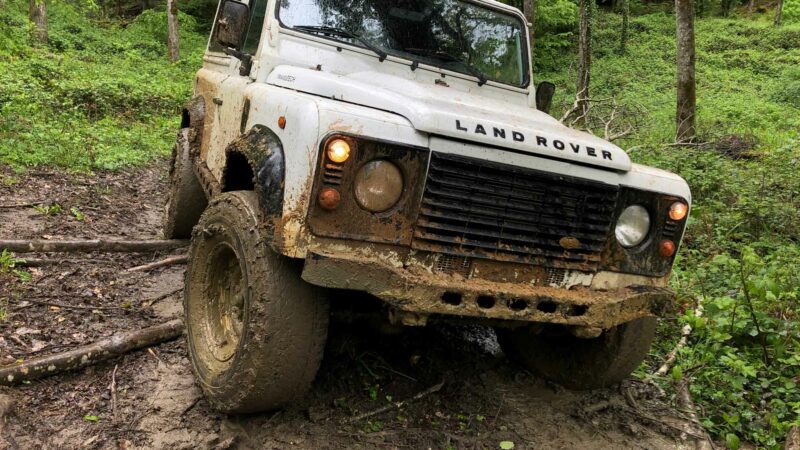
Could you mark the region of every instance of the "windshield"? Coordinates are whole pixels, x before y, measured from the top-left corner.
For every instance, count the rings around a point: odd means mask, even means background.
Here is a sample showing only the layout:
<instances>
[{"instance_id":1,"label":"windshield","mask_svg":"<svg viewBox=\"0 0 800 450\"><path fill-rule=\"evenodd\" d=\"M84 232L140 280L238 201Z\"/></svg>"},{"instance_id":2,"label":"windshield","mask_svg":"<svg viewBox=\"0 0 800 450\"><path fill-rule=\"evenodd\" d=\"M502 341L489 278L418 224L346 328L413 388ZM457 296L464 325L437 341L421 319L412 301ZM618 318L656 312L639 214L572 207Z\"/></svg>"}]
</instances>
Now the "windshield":
<instances>
[{"instance_id":1,"label":"windshield","mask_svg":"<svg viewBox=\"0 0 800 450\"><path fill-rule=\"evenodd\" d=\"M422 63L470 75L482 74L486 79L522 87L528 83L524 25L516 16L466 1L454 0L279 0L279 19L282 25L364 47L375 47L388 53Z\"/></svg>"}]
</instances>

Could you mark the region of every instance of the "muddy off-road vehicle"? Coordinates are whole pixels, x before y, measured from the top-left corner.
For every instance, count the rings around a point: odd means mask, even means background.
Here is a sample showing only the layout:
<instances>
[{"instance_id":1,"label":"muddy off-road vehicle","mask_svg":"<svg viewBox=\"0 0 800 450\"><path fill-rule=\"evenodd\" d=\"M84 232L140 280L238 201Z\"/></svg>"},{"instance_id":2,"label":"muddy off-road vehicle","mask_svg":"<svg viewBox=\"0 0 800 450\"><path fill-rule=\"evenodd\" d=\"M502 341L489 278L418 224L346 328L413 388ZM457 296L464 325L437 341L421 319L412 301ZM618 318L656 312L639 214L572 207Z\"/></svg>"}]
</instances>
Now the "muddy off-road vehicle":
<instances>
[{"instance_id":1,"label":"muddy off-road vehicle","mask_svg":"<svg viewBox=\"0 0 800 450\"><path fill-rule=\"evenodd\" d=\"M224 0L219 7L202 68L196 75L193 98L185 107L172 163L165 219L166 238L192 238L184 301L189 353L198 379L213 407L226 412L249 412L277 408L308 390L318 368L327 334L330 292L355 302L362 298L378 303L388 324L415 326L442 320L474 321L494 327L503 350L512 359L545 378L572 388L591 388L619 382L641 362L653 338L656 320L674 301L666 283L685 227L691 192L682 177L632 163L624 150L595 136L566 127L546 113L554 91L551 83L534 84L525 18L518 10L491 0L252 0L248 3Z\"/></svg>"}]
</instances>

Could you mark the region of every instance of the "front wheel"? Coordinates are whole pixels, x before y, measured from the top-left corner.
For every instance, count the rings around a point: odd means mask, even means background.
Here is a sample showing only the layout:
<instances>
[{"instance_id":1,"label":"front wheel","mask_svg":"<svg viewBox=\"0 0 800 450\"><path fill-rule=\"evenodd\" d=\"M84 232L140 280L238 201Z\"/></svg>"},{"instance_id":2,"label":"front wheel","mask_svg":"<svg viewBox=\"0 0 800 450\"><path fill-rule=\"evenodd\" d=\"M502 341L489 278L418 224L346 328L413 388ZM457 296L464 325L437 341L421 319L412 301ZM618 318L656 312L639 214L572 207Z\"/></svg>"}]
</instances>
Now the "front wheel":
<instances>
[{"instance_id":1,"label":"front wheel","mask_svg":"<svg viewBox=\"0 0 800 450\"><path fill-rule=\"evenodd\" d=\"M657 322L655 318L648 317L634 320L604 331L599 337L588 339L578 338L564 328L546 328L537 332L528 327L513 329L496 329L498 341L507 356L543 378L573 389L591 389L605 387L619 383L635 370L647 354L655 334Z\"/></svg>"},{"instance_id":2,"label":"front wheel","mask_svg":"<svg viewBox=\"0 0 800 450\"><path fill-rule=\"evenodd\" d=\"M225 413L248 413L276 409L288 403L308 390L319 367L327 335L328 317L328 304L323 291L301 280L298 262L277 254L268 246L259 226L259 209L256 194L252 192L229 192L217 197L203 214L192 236L190 260L185 279L184 310L189 353L197 379L212 406Z\"/></svg>"}]
</instances>

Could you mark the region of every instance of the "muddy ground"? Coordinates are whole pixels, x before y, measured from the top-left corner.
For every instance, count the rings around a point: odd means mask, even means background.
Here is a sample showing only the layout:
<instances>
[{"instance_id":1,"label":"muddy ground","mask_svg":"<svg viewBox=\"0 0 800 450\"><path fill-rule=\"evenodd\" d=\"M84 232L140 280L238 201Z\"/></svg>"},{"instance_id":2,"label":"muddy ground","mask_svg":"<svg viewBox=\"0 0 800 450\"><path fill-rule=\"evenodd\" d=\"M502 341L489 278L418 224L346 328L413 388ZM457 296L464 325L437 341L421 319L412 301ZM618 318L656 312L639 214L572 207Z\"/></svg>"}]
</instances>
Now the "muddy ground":
<instances>
[{"instance_id":1,"label":"muddy ground","mask_svg":"<svg viewBox=\"0 0 800 450\"><path fill-rule=\"evenodd\" d=\"M443 324L386 335L366 326L335 320L321 369L311 392L285 411L242 417L226 417L211 411L194 381L183 338L82 370L11 388L0 388L0 398L13 399L12 412L0 421L0 449L145 448L172 449L218 448L309 449L376 448L498 449L501 441L512 441L516 448L614 448L671 449L692 446L676 431L683 423L671 406L672 399L650 385L632 380L612 389L583 393L568 391L545 382L509 363L498 347L491 328ZM160 323L181 316L182 265L143 273L127 273L124 269L163 258L165 254L95 254L83 255L34 255L62 261L55 265L29 269L31 281L23 281L11 272L0 274L0 366L34 356L60 352L123 331ZM69 175L50 169L18 174L0 166L0 239L45 238L153 238L159 236L161 208L165 191L165 161L144 169L91 175ZM347 419L411 397L443 381L442 389L404 407L351 423ZM61 208L2 207L41 200ZM84 307L80 309L44 305L48 302Z\"/></svg>"}]
</instances>

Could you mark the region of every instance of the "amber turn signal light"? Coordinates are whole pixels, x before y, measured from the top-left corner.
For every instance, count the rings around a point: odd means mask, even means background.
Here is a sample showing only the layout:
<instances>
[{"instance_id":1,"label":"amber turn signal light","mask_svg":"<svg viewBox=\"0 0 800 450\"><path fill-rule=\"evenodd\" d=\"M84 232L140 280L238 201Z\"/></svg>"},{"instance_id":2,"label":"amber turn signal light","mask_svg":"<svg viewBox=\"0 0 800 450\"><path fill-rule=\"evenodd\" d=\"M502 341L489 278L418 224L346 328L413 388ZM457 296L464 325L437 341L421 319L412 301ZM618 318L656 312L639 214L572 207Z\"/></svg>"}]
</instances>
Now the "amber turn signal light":
<instances>
[{"instance_id":1,"label":"amber turn signal light","mask_svg":"<svg viewBox=\"0 0 800 450\"><path fill-rule=\"evenodd\" d=\"M684 203L680 202L676 202L671 205L669 212L669 216L671 220L678 221L683 220L686 216L688 212L688 206Z\"/></svg>"},{"instance_id":2,"label":"amber turn signal light","mask_svg":"<svg viewBox=\"0 0 800 450\"><path fill-rule=\"evenodd\" d=\"M335 188L326 187L321 190L318 198L318 202L321 207L326 210L331 211L337 209L341 201L341 195Z\"/></svg>"},{"instance_id":3,"label":"amber turn signal light","mask_svg":"<svg viewBox=\"0 0 800 450\"><path fill-rule=\"evenodd\" d=\"M329 160L335 163L340 164L348 160L351 151L350 144L345 139L339 138L334 138L329 141L327 145L327 155Z\"/></svg>"},{"instance_id":4,"label":"amber turn signal light","mask_svg":"<svg viewBox=\"0 0 800 450\"><path fill-rule=\"evenodd\" d=\"M658 246L658 252L661 257L666 258L673 256L675 253L676 248L674 242L670 240L665 239L660 242Z\"/></svg>"}]
</instances>

